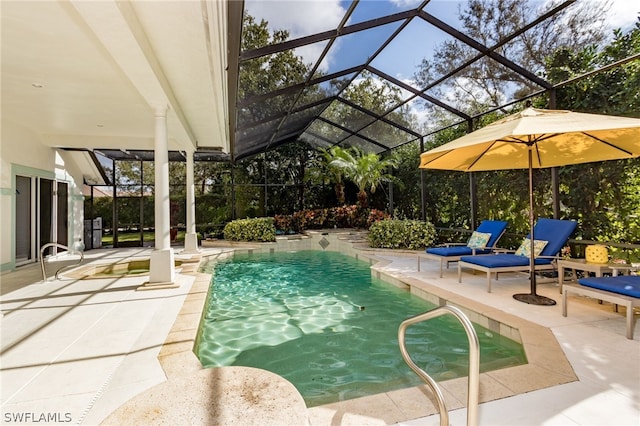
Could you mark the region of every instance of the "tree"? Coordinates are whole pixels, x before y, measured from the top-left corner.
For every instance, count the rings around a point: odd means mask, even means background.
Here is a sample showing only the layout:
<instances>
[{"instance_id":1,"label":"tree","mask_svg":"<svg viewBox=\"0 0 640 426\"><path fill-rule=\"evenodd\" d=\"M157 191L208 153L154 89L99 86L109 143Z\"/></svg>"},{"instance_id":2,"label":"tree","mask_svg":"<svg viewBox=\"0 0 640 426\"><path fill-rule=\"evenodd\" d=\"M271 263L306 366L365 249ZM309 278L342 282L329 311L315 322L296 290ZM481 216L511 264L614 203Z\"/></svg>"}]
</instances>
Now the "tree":
<instances>
[{"instance_id":1,"label":"tree","mask_svg":"<svg viewBox=\"0 0 640 426\"><path fill-rule=\"evenodd\" d=\"M637 116L640 109L640 94L637 89L640 85L640 61L635 60L624 64L606 72L596 74L590 77L568 85L563 86L556 96L558 108L568 108L580 111L616 115ZM600 49L595 45L587 46L581 49L560 48L547 58L545 74L552 83L559 83L582 74L592 71L636 54L640 53L640 17L634 28L625 33L618 29L613 32L613 39L611 43Z\"/></svg>"},{"instance_id":2,"label":"tree","mask_svg":"<svg viewBox=\"0 0 640 426\"><path fill-rule=\"evenodd\" d=\"M424 170L426 197L426 219L438 226L461 227L470 227L474 224L469 223L470 214L469 189L469 178L468 174L454 171ZM433 135L426 143L425 148L429 149L443 144L465 134L467 125L461 125L446 129Z\"/></svg>"},{"instance_id":3,"label":"tree","mask_svg":"<svg viewBox=\"0 0 640 426\"><path fill-rule=\"evenodd\" d=\"M404 104L402 108L389 112L395 106L402 103L403 98L400 88L388 82L376 78L369 72L365 70L360 74L358 79L341 93L342 98L378 115L387 114L386 118L406 128L418 128L417 119L411 112L408 105ZM374 118L347 104L337 100L332 103L322 115L330 121L341 124L355 132L366 126L362 133L365 137L369 137L375 141L384 141L384 145L393 147L405 143L416 137L397 127L393 126L380 120L374 122ZM344 131L336 132L335 128L332 132L329 128L328 138L336 143L342 142Z\"/></svg>"},{"instance_id":4,"label":"tree","mask_svg":"<svg viewBox=\"0 0 640 426\"><path fill-rule=\"evenodd\" d=\"M316 170L320 172L316 174L327 183L333 184L338 205L345 205L345 200L344 183L345 169L340 161L336 160L341 160L348 162L352 160L352 158L348 150L338 146L334 146L322 151L323 163Z\"/></svg>"},{"instance_id":5,"label":"tree","mask_svg":"<svg viewBox=\"0 0 640 426\"><path fill-rule=\"evenodd\" d=\"M302 82L310 72L310 65L304 63L302 57L296 56L293 50L287 50L270 55L266 55L242 62L239 71L238 98L247 103L238 109L238 122L241 127L248 126L244 131L249 132L257 131L251 126L262 120L267 120L287 110L290 105L290 99L285 96L274 96L258 102L250 101L253 96L268 94L286 86ZM245 12L243 23L243 34L241 42L241 50L246 51L286 41L289 37L289 31L283 30L268 31L268 22L263 20L256 22L255 18Z\"/></svg>"},{"instance_id":6,"label":"tree","mask_svg":"<svg viewBox=\"0 0 640 426\"><path fill-rule=\"evenodd\" d=\"M330 164L334 167L342 168L346 177L355 183L358 188L358 203L361 208L368 208L368 190L373 194L378 186L384 182L389 182L394 180L393 176L386 171L390 168L397 167L397 160L394 158L381 159L376 153L367 153L356 147L344 151L344 157L334 159Z\"/></svg>"},{"instance_id":7,"label":"tree","mask_svg":"<svg viewBox=\"0 0 640 426\"><path fill-rule=\"evenodd\" d=\"M560 172L561 182L561 200L565 214L580 221L579 231L584 239L640 242L640 227L638 219L640 208L640 165L638 160L621 160L578 165L562 168ZM564 86L556 95L558 108L586 112L638 117L640 109L640 62L636 60ZM575 50L564 48L557 51L547 59L546 76L553 82L560 82L640 53L640 19L631 30L625 33L619 30L614 30L612 42L603 47L589 46Z\"/></svg>"},{"instance_id":8,"label":"tree","mask_svg":"<svg viewBox=\"0 0 640 426\"><path fill-rule=\"evenodd\" d=\"M537 76L545 67L544 60L558 48L581 49L587 46L599 44L605 39L604 26L607 11L610 6L610 1L589 2L581 1L550 17L513 40L498 48L494 51ZM540 89L537 83L485 56L430 90L433 95L470 114L478 113L490 106L499 106L509 99L516 99ZM466 7L458 9L462 32L489 48L524 26L534 18L556 6L558 2L537 2L517 0L469 0ZM425 88L441 76L479 54L476 49L458 40L444 41L436 48L432 58L424 58L414 77L416 83ZM427 108L434 108L427 104Z\"/></svg>"},{"instance_id":9,"label":"tree","mask_svg":"<svg viewBox=\"0 0 640 426\"><path fill-rule=\"evenodd\" d=\"M267 148L265 152L239 161L235 176L236 190L236 202L240 216L251 215L286 213L295 208L301 209L320 202L326 204L324 185L330 181L336 184L336 197L339 204L345 204L344 185L340 171L331 165L331 159L320 160L322 152L303 140ZM241 63L239 79L239 96L244 103L239 113L239 125L244 136L258 134L264 126L278 125L283 113L288 110L290 98L286 96L271 96L267 95L285 86L304 81L311 68L290 50L282 52L253 59ZM346 103L351 102L380 114L385 114L402 100L400 89L387 82L382 82L366 71L359 76L357 83L342 91L346 81L336 80L329 81L328 94L340 93L340 98L347 101L336 100L322 113L327 119L357 131L365 124L359 122L364 114ZM242 50L249 50L286 41L289 37L288 31L280 30L270 32L267 21L258 21L245 13L243 32ZM402 144L416 136L379 121L371 127L372 139L382 139L391 146ZM328 98L323 85L308 86L295 105L302 107L311 101ZM335 126L326 123L319 125L324 138L337 144L343 141L345 131ZM389 113L394 121L401 119L401 123L410 128L411 118L406 104L402 110ZM292 186L297 190L296 196L292 196ZM335 155L340 152L336 144Z\"/></svg>"}]
</instances>

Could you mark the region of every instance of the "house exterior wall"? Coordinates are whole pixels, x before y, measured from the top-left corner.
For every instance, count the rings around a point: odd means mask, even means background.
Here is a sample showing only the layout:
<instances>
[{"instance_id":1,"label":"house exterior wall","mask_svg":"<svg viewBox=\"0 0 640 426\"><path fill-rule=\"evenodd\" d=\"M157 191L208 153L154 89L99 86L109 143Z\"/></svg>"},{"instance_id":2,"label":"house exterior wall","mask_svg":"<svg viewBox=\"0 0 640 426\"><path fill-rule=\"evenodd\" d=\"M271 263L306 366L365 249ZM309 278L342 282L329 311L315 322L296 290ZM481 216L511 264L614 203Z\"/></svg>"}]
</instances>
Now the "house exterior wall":
<instances>
[{"instance_id":1,"label":"house exterior wall","mask_svg":"<svg viewBox=\"0 0 640 426\"><path fill-rule=\"evenodd\" d=\"M59 182L65 182L68 186L68 243L70 247L78 250L83 248L83 219L82 174L70 157L65 155L64 151L49 147L43 144L41 136L19 125L3 120L1 129L0 150L0 271L14 270L16 266L15 245L15 232L16 226L15 209L16 175L54 179ZM38 253L32 259L37 260Z\"/></svg>"}]
</instances>

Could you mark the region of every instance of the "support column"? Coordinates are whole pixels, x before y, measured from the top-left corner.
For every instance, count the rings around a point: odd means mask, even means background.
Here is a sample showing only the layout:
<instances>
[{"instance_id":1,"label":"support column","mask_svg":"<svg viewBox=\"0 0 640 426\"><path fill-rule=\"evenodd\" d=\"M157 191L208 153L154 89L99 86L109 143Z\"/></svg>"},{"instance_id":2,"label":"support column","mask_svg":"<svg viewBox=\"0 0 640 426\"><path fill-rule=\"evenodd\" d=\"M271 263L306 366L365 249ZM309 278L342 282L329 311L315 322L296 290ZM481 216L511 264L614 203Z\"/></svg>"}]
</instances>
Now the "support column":
<instances>
[{"instance_id":1,"label":"support column","mask_svg":"<svg viewBox=\"0 0 640 426\"><path fill-rule=\"evenodd\" d=\"M170 219L169 174L167 120L167 106L163 105L155 110L155 136L154 151L155 185L154 213L155 219L155 248L150 257L150 281L144 286L160 286L164 288L168 285L172 286L175 278L175 263L173 250L170 245Z\"/></svg>"},{"instance_id":2,"label":"support column","mask_svg":"<svg viewBox=\"0 0 640 426\"><path fill-rule=\"evenodd\" d=\"M478 207L477 192L477 187L476 182L475 175L472 171L469 175L470 204L470 226L472 230L478 225L477 220ZM472 133L473 131L473 120L469 119L467 122L467 134Z\"/></svg>"},{"instance_id":3,"label":"support column","mask_svg":"<svg viewBox=\"0 0 640 426\"><path fill-rule=\"evenodd\" d=\"M426 196L425 173L425 169L420 168L420 184L421 206L421 220L426 221ZM420 137L420 154L424 153L424 137Z\"/></svg>"},{"instance_id":4,"label":"support column","mask_svg":"<svg viewBox=\"0 0 640 426\"><path fill-rule=\"evenodd\" d=\"M199 252L198 245L198 241L196 229L195 210L194 158L194 154L193 150L186 151L186 229L184 251L186 253L195 253Z\"/></svg>"},{"instance_id":5,"label":"support column","mask_svg":"<svg viewBox=\"0 0 640 426\"><path fill-rule=\"evenodd\" d=\"M388 191L388 210L389 214L393 217L395 208L394 201L394 186L392 181L389 182ZM392 168L391 168L390 173L393 177L394 173L394 169Z\"/></svg>"},{"instance_id":6,"label":"support column","mask_svg":"<svg viewBox=\"0 0 640 426\"><path fill-rule=\"evenodd\" d=\"M477 189L476 176L475 172L470 172L469 175L470 202L470 228L475 229L478 225L477 215L478 209Z\"/></svg>"},{"instance_id":7,"label":"support column","mask_svg":"<svg viewBox=\"0 0 640 426\"><path fill-rule=\"evenodd\" d=\"M553 218L558 219L560 218L560 203L559 180L559 171L558 167L551 167L552 189L552 196ZM556 103L556 90L557 89L553 88L548 91L549 99L548 108L554 110L557 108Z\"/></svg>"}]
</instances>

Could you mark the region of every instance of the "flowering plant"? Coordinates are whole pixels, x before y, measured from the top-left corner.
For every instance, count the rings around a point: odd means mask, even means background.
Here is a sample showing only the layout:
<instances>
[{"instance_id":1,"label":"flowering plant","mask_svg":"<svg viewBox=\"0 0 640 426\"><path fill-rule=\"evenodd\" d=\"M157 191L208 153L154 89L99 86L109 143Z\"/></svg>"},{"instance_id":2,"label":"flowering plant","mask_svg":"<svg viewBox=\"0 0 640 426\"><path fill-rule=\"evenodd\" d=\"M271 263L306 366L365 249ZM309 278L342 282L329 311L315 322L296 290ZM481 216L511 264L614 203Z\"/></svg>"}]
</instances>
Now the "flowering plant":
<instances>
[{"instance_id":1,"label":"flowering plant","mask_svg":"<svg viewBox=\"0 0 640 426\"><path fill-rule=\"evenodd\" d=\"M298 211L290 215L275 215L274 220L275 226L278 232L285 233L289 231L302 232L307 229L312 229L331 228L335 227L342 228L368 228L374 223L378 221L390 218L389 213L374 209L362 209L355 205L346 206L318 209L311 209Z\"/></svg>"},{"instance_id":2,"label":"flowering plant","mask_svg":"<svg viewBox=\"0 0 640 426\"><path fill-rule=\"evenodd\" d=\"M621 265L627 264L627 261L624 259L619 258L615 258L611 260L611 263L618 264L623 264Z\"/></svg>"}]
</instances>

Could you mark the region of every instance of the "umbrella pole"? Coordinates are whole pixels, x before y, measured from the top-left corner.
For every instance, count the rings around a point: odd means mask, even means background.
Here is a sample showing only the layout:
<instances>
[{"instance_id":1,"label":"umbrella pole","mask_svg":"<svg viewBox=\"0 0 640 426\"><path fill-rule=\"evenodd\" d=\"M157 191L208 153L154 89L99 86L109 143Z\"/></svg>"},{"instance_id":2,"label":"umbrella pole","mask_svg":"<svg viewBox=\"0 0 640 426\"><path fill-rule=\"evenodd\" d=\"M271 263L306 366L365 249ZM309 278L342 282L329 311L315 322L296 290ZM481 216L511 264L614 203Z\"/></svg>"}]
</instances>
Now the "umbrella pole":
<instances>
[{"instance_id":1,"label":"umbrella pole","mask_svg":"<svg viewBox=\"0 0 640 426\"><path fill-rule=\"evenodd\" d=\"M533 211L534 207L533 182L533 174L532 145L529 145L528 154L529 176L529 201L530 207L529 211L530 239L530 293L518 294L513 295L514 299L525 303L537 305L545 305L549 306L557 304L555 300L539 295L537 295L536 284L534 242L534 215Z\"/></svg>"}]
</instances>

